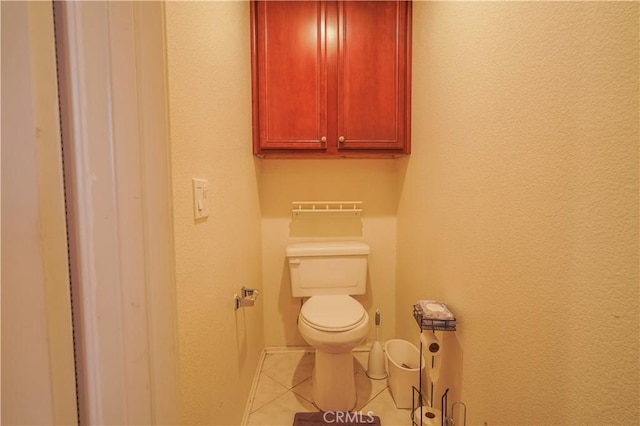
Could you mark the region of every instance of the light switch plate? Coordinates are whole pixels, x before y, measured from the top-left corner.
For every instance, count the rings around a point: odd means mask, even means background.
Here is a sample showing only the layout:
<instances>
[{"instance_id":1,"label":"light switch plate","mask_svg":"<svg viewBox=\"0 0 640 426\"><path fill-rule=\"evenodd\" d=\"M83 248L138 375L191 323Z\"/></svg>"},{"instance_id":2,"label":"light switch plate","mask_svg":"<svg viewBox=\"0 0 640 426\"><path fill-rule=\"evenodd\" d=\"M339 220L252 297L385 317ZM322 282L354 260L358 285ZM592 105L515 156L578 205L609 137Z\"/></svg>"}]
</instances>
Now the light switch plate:
<instances>
[{"instance_id":1,"label":"light switch plate","mask_svg":"<svg viewBox=\"0 0 640 426\"><path fill-rule=\"evenodd\" d=\"M209 213L208 196L208 181L204 179L192 178L193 190L194 219L200 219L208 217Z\"/></svg>"}]
</instances>

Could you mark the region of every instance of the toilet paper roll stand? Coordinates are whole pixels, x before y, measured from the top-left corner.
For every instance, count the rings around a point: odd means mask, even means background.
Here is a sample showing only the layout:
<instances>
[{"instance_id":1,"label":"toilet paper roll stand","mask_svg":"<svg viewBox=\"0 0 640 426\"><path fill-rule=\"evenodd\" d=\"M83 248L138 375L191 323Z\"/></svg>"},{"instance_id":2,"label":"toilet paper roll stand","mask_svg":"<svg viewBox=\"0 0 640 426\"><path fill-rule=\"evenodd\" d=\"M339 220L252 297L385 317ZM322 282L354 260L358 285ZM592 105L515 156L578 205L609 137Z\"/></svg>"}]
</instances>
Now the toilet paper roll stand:
<instances>
[{"instance_id":1,"label":"toilet paper roll stand","mask_svg":"<svg viewBox=\"0 0 640 426\"><path fill-rule=\"evenodd\" d=\"M420 362L419 389L413 387L412 410L411 417L413 426L423 426L425 407L428 414L438 410L429 409L433 406L433 396L434 390L433 379L438 377L439 371L436 371L435 375L430 377L431 383L429 397L429 407L423 406L425 399L422 390L422 360L423 351L439 355L441 349L440 342L436 339L431 343L427 341L427 346L423 342L423 331L430 331L434 333L436 331L456 331L456 320L434 320L423 317L421 308L417 304L413 306L413 315L420 329L421 336L420 341ZM453 413L454 406L460 405L464 407L463 418L463 424L466 425L466 407L463 403L459 401L453 404L450 418L447 414L447 396L449 389L447 389L443 395L441 402L442 404L440 415L441 426L454 426ZM436 366L436 357L432 355L431 360L432 368ZM429 419L429 424L434 424L435 416ZM439 370L440 363L438 359L437 370ZM416 414L420 420L416 423Z\"/></svg>"}]
</instances>

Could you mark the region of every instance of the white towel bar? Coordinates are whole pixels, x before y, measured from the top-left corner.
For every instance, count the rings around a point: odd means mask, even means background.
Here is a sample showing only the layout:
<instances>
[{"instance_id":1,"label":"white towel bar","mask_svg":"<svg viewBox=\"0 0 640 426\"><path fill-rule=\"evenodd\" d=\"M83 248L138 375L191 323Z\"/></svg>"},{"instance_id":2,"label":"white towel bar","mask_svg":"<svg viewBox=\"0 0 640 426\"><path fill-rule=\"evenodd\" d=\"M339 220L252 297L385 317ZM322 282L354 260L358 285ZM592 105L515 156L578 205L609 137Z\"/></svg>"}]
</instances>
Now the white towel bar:
<instances>
[{"instance_id":1,"label":"white towel bar","mask_svg":"<svg viewBox=\"0 0 640 426\"><path fill-rule=\"evenodd\" d=\"M363 201L292 201L292 214L294 218L299 218L312 217L320 215L334 215L341 216L360 217L363 210L362 207Z\"/></svg>"}]
</instances>

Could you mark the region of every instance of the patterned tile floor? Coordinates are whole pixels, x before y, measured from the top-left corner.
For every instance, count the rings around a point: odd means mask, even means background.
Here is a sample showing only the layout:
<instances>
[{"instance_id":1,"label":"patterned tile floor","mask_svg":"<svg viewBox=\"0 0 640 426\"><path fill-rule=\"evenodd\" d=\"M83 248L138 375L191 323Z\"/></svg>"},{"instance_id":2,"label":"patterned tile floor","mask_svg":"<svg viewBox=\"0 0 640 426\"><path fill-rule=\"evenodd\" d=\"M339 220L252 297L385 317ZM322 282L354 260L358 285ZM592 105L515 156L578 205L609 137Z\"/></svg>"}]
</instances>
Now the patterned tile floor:
<instances>
[{"instance_id":1,"label":"patterned tile floor","mask_svg":"<svg viewBox=\"0 0 640 426\"><path fill-rule=\"evenodd\" d=\"M300 350L294 351L267 353L260 374L255 395L251 407L251 411L248 421L248 425L274 426L278 425L291 426L296 412L319 411L312 403L312 391L311 376L314 363L314 352ZM387 380L370 380L366 375L368 352L354 352L357 393L357 404L355 410L366 416L369 411L380 418L383 426L402 426L411 425L410 409L397 409L387 386Z\"/></svg>"}]
</instances>

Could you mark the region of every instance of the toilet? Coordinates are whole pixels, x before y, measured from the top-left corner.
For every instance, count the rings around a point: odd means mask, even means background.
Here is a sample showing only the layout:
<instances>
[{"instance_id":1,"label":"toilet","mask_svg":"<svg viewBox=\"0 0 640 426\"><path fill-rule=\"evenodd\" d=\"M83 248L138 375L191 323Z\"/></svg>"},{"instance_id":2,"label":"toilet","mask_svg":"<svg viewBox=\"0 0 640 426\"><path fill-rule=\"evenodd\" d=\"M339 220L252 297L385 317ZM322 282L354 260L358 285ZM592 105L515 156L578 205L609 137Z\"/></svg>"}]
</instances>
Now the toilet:
<instances>
[{"instance_id":1,"label":"toilet","mask_svg":"<svg viewBox=\"0 0 640 426\"><path fill-rule=\"evenodd\" d=\"M352 350L367 339L369 327L369 316L361 304L350 295L365 295L367 272L367 262L370 249L365 242L309 242L287 245L286 254L290 272L292 297L308 298L301 307L298 319L298 328L305 341L315 349L315 365L312 378L314 403L321 411L346 411L353 410L356 404L356 391Z\"/></svg>"}]
</instances>

